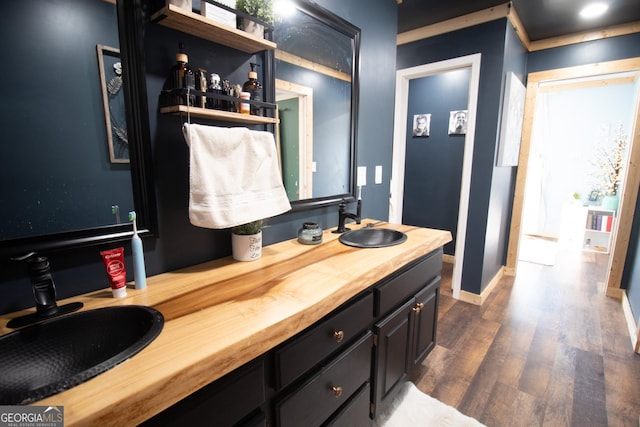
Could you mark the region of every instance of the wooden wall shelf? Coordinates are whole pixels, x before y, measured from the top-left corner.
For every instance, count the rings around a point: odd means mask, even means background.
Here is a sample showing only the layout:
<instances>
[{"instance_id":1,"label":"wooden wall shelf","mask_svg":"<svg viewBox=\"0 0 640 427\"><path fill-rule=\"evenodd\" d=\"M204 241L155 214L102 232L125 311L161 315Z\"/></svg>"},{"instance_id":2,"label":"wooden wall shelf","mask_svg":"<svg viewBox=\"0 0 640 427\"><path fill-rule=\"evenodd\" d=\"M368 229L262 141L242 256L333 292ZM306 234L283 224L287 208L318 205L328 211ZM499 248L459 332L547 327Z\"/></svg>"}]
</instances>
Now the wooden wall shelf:
<instances>
[{"instance_id":1,"label":"wooden wall shelf","mask_svg":"<svg viewBox=\"0 0 640 427\"><path fill-rule=\"evenodd\" d=\"M243 31L221 24L197 14L180 8L172 4L168 4L157 12L153 14L151 20L161 25L216 43L230 47L247 53L254 54L266 50L274 50L277 46L274 42L253 35Z\"/></svg>"},{"instance_id":2,"label":"wooden wall shelf","mask_svg":"<svg viewBox=\"0 0 640 427\"><path fill-rule=\"evenodd\" d=\"M221 120L228 122L232 122L248 124L275 124L280 123L278 119L269 117L253 115L249 115L212 109L208 109L196 107L188 107L184 105L173 105L175 106L163 107L159 111L164 114L180 114L185 115L188 113L192 116L197 117Z\"/></svg>"}]
</instances>

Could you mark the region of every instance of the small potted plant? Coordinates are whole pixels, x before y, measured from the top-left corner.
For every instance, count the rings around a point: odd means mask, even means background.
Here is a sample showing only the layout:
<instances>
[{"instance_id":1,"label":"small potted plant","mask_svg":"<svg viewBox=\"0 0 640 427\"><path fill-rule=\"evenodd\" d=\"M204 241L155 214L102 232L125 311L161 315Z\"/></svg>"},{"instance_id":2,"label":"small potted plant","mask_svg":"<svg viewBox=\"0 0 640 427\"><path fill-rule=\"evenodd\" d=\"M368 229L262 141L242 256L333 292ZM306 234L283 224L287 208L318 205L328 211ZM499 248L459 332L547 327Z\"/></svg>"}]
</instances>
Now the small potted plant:
<instances>
[{"instance_id":1,"label":"small potted plant","mask_svg":"<svg viewBox=\"0 0 640 427\"><path fill-rule=\"evenodd\" d=\"M234 259L240 261L250 261L255 260L261 257L262 247L262 237L263 219L232 227L232 254Z\"/></svg>"},{"instance_id":2,"label":"small potted plant","mask_svg":"<svg viewBox=\"0 0 640 427\"><path fill-rule=\"evenodd\" d=\"M236 6L237 10L243 12L267 23L272 23L274 18L272 4L272 0L237 0ZM264 37L264 25L248 19L242 19L242 28L244 31L259 37Z\"/></svg>"}]
</instances>

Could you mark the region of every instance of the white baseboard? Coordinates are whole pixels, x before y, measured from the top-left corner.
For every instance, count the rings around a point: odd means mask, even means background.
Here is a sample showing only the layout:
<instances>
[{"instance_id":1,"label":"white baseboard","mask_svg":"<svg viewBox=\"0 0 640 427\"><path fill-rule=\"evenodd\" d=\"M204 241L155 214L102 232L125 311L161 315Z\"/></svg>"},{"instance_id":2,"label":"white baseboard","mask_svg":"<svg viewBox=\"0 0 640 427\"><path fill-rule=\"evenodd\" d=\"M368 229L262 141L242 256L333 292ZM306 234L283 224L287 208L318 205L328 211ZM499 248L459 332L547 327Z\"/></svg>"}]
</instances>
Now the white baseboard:
<instances>
[{"instance_id":1,"label":"white baseboard","mask_svg":"<svg viewBox=\"0 0 640 427\"><path fill-rule=\"evenodd\" d=\"M481 293L480 295L462 290L460 292L459 300L476 305L481 305L483 304L500 281L505 275L505 271L506 267L502 266L487 286Z\"/></svg>"},{"instance_id":2,"label":"white baseboard","mask_svg":"<svg viewBox=\"0 0 640 427\"><path fill-rule=\"evenodd\" d=\"M627 295L625 291L622 292L621 303L622 307L629 333L633 350L633 351L640 354L640 331L639 327L634 318L629 301Z\"/></svg>"}]
</instances>

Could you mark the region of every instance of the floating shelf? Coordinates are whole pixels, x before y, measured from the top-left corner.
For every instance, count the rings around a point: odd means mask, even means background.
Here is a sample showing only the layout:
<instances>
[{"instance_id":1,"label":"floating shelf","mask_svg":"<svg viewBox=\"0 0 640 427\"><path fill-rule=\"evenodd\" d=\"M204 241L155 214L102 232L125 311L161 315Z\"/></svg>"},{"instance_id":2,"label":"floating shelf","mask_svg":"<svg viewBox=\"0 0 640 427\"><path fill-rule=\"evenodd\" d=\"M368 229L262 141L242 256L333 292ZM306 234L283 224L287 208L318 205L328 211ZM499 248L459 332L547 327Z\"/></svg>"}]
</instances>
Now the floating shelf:
<instances>
[{"instance_id":1,"label":"floating shelf","mask_svg":"<svg viewBox=\"0 0 640 427\"><path fill-rule=\"evenodd\" d=\"M279 123L279 120L275 118L253 115L249 115L212 109L208 109L196 107L188 107L184 105L173 105L175 106L164 107L160 109L160 112L166 114L185 114L189 113L191 116L198 117L221 120L223 121L250 124L275 124Z\"/></svg>"},{"instance_id":2,"label":"floating shelf","mask_svg":"<svg viewBox=\"0 0 640 427\"><path fill-rule=\"evenodd\" d=\"M253 35L241 30L219 23L195 13L180 8L172 4L168 4L151 16L151 20L161 25L213 42L233 48L247 53L254 54L266 50L274 50L277 46L274 42Z\"/></svg>"}]
</instances>

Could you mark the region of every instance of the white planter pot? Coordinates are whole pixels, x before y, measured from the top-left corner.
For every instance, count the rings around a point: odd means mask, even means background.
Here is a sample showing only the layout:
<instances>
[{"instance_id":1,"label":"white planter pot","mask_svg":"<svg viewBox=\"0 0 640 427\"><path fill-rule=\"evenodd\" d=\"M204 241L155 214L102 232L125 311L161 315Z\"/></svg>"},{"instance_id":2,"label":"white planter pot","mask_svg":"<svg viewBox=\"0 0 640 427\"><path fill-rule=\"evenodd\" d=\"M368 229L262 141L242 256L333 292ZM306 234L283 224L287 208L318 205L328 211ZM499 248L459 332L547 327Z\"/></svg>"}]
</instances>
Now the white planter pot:
<instances>
[{"instance_id":1,"label":"white planter pot","mask_svg":"<svg viewBox=\"0 0 640 427\"><path fill-rule=\"evenodd\" d=\"M232 233L232 254L234 259L240 261L252 261L260 258L262 250L262 230L258 234L250 235L239 235Z\"/></svg>"},{"instance_id":2,"label":"white planter pot","mask_svg":"<svg viewBox=\"0 0 640 427\"><path fill-rule=\"evenodd\" d=\"M243 19L243 27L244 31L261 38L265 37L264 36L264 26L248 19Z\"/></svg>"}]
</instances>

